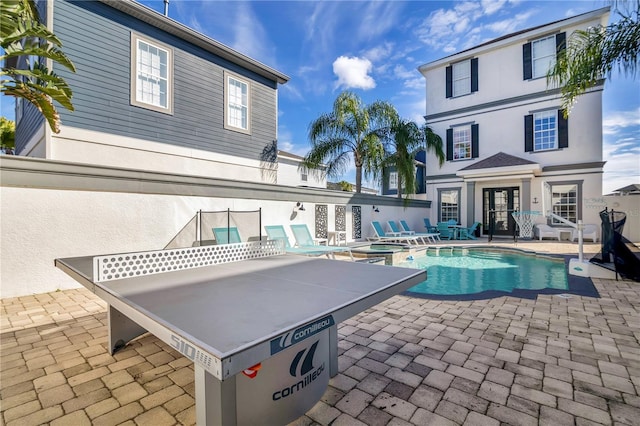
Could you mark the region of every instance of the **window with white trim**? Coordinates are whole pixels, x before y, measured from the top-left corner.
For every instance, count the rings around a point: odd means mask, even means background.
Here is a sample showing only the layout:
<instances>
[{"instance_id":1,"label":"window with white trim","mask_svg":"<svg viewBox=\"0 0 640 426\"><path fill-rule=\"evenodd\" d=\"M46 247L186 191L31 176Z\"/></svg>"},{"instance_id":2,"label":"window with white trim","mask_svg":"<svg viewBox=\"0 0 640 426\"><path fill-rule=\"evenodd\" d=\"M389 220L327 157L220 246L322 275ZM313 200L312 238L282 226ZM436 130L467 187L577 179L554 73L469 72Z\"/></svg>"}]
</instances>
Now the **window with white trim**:
<instances>
[{"instance_id":1,"label":"window with white trim","mask_svg":"<svg viewBox=\"0 0 640 426\"><path fill-rule=\"evenodd\" d=\"M132 33L132 51L131 56L132 72L131 104L153 110L171 114L172 110L172 49L157 42L142 38Z\"/></svg>"},{"instance_id":2,"label":"window with white trim","mask_svg":"<svg viewBox=\"0 0 640 426\"><path fill-rule=\"evenodd\" d=\"M245 81L234 75L225 72L225 128L238 131L245 133L250 133L250 86L249 82Z\"/></svg>"},{"instance_id":3,"label":"window with white trim","mask_svg":"<svg viewBox=\"0 0 640 426\"><path fill-rule=\"evenodd\" d=\"M532 78L537 78L546 76L547 73L551 67L555 65L556 57L556 37L554 35L536 40L531 42Z\"/></svg>"},{"instance_id":4,"label":"window with white trim","mask_svg":"<svg viewBox=\"0 0 640 426\"><path fill-rule=\"evenodd\" d=\"M398 173L395 171L389 173L389 189L392 190L397 190L398 188Z\"/></svg>"},{"instance_id":5,"label":"window with white trim","mask_svg":"<svg viewBox=\"0 0 640 426\"><path fill-rule=\"evenodd\" d=\"M452 64L452 81L453 95L454 97L463 95L471 93L471 60L466 60L458 63Z\"/></svg>"},{"instance_id":6,"label":"window with white trim","mask_svg":"<svg viewBox=\"0 0 640 426\"><path fill-rule=\"evenodd\" d=\"M467 125L468 126L459 126L453 128L453 160L461 160L468 159L472 158L472 149L471 126Z\"/></svg>"},{"instance_id":7,"label":"window with white trim","mask_svg":"<svg viewBox=\"0 0 640 426\"><path fill-rule=\"evenodd\" d=\"M460 189L438 189L439 215L439 222L446 222L452 220L459 221L459 205Z\"/></svg>"},{"instance_id":8,"label":"window with white trim","mask_svg":"<svg viewBox=\"0 0 640 426\"><path fill-rule=\"evenodd\" d=\"M540 151L558 149L557 115L558 116L557 110L549 110L547 111L538 112L533 114L533 127L534 151Z\"/></svg>"},{"instance_id":9,"label":"window with white trim","mask_svg":"<svg viewBox=\"0 0 640 426\"><path fill-rule=\"evenodd\" d=\"M559 216L574 223L577 223L578 217L578 209L579 185L575 183L570 183L566 184L551 184L552 200L552 211L554 214ZM565 225L564 223L552 217L552 224L558 224Z\"/></svg>"}]
</instances>

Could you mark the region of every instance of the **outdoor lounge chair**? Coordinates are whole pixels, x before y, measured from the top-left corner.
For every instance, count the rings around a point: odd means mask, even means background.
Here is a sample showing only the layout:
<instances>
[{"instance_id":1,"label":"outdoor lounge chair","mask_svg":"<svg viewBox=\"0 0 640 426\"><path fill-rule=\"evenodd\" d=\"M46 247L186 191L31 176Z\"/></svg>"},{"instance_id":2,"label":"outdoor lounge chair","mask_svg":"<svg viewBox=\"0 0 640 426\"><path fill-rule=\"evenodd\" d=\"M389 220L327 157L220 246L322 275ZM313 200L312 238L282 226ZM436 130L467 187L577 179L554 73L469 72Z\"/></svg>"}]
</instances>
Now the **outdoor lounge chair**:
<instances>
[{"instance_id":1,"label":"outdoor lounge chair","mask_svg":"<svg viewBox=\"0 0 640 426\"><path fill-rule=\"evenodd\" d=\"M554 238L560 241L560 232L556 229L548 225L544 224L536 224L535 229L540 241L544 238Z\"/></svg>"},{"instance_id":2,"label":"outdoor lounge chair","mask_svg":"<svg viewBox=\"0 0 640 426\"><path fill-rule=\"evenodd\" d=\"M423 242L429 241L435 243L436 243L436 240L440 240L440 234L436 232L419 233L411 230L409 226L405 220L399 220L402 229L406 232L411 232L416 236L422 238Z\"/></svg>"},{"instance_id":3,"label":"outdoor lounge chair","mask_svg":"<svg viewBox=\"0 0 640 426\"><path fill-rule=\"evenodd\" d=\"M583 240L589 239L593 241L594 242L598 242L598 225L590 224L585 224L583 230ZM573 234L572 240L575 241L578 239L578 231L576 230Z\"/></svg>"},{"instance_id":4,"label":"outdoor lounge chair","mask_svg":"<svg viewBox=\"0 0 640 426\"><path fill-rule=\"evenodd\" d=\"M296 246L300 247L313 246L322 244L327 245L327 239L314 239L311 234L306 224L292 224L290 226L295 238L296 242Z\"/></svg>"},{"instance_id":5,"label":"outdoor lounge chair","mask_svg":"<svg viewBox=\"0 0 640 426\"><path fill-rule=\"evenodd\" d=\"M216 244L223 244L238 243L242 242L237 227L222 227L220 228L212 228L215 236Z\"/></svg>"},{"instance_id":6,"label":"outdoor lounge chair","mask_svg":"<svg viewBox=\"0 0 640 426\"><path fill-rule=\"evenodd\" d=\"M375 236L370 238L377 241L393 241L398 242L405 241L409 244L419 244L419 240L416 236L403 235L399 232L385 232L380 222L376 221L372 221L371 224L374 230Z\"/></svg>"},{"instance_id":7,"label":"outdoor lounge chair","mask_svg":"<svg viewBox=\"0 0 640 426\"><path fill-rule=\"evenodd\" d=\"M269 240L281 240L284 242L285 250L287 253L311 256L320 256L324 255L331 259L335 259L335 253L348 251L349 254L353 260L350 248L346 247L331 247L318 245L305 247L292 247L284 228L282 225L265 226L265 229Z\"/></svg>"},{"instance_id":8,"label":"outdoor lounge chair","mask_svg":"<svg viewBox=\"0 0 640 426\"><path fill-rule=\"evenodd\" d=\"M402 229L400 229L395 221L389 220L391 221L387 221L389 227L391 231L391 233L393 233L401 235L412 235L416 233L413 231L409 231Z\"/></svg>"}]
</instances>

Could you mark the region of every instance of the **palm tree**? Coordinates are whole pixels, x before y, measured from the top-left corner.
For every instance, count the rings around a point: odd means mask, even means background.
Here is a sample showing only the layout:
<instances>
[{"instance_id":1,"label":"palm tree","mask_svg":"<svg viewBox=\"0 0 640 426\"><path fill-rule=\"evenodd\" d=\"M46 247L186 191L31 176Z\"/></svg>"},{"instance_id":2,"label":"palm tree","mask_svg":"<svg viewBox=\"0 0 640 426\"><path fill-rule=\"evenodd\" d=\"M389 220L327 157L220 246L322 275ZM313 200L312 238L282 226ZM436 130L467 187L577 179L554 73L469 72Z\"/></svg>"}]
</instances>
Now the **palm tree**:
<instances>
[{"instance_id":1,"label":"palm tree","mask_svg":"<svg viewBox=\"0 0 640 426\"><path fill-rule=\"evenodd\" d=\"M428 152L430 151L434 153L438 159L440 167L444 162L446 157L442 147L442 139L436 134L425 124L420 128L415 122L403 119L398 119L392 127L393 139L393 152L388 154L385 163L387 167L391 166L395 167L398 177L398 198L402 197L402 189L404 186L406 199L408 202L408 197L416 193L417 183L415 177L415 156L418 151L423 149Z\"/></svg>"},{"instance_id":2,"label":"palm tree","mask_svg":"<svg viewBox=\"0 0 640 426\"><path fill-rule=\"evenodd\" d=\"M66 81L48 69L43 62L48 59L56 62L75 73L75 68L72 62L60 49L62 45L61 41L40 22L40 17L33 0L1 0L0 5L0 45L4 51L0 59L3 64L1 74L1 92L6 95L24 99L34 105L43 115L54 132L59 133L60 129L60 118L53 101L57 102L66 109L73 111L73 106L71 102L72 92ZM18 60L21 56L25 59L26 69L17 69ZM28 62L30 57L36 57L40 59L32 63Z\"/></svg>"},{"instance_id":3,"label":"palm tree","mask_svg":"<svg viewBox=\"0 0 640 426\"><path fill-rule=\"evenodd\" d=\"M343 173L353 157L356 169L356 192L361 193L363 172L366 177L378 177L381 171L385 152L384 144L391 134L391 126L397 119L397 113L395 109L389 102L378 101L366 106L357 95L351 92L343 92L335 99L332 112L323 114L309 125L309 138L313 146L302 162L302 167L308 169L315 169L322 165L326 165L326 173L330 176L337 176Z\"/></svg>"},{"instance_id":4,"label":"palm tree","mask_svg":"<svg viewBox=\"0 0 640 426\"><path fill-rule=\"evenodd\" d=\"M558 56L556 63L549 71L547 75L547 84L561 87L561 91L563 98L563 107L567 116L579 95L597 84L599 80L605 77L611 78L613 71L617 69L631 75L635 75L639 67L638 56L640 49L640 1L636 1L625 4L635 4L635 10L629 11L616 10L622 18L617 22L604 27L600 25L574 32L568 40L566 48Z\"/></svg>"}]
</instances>

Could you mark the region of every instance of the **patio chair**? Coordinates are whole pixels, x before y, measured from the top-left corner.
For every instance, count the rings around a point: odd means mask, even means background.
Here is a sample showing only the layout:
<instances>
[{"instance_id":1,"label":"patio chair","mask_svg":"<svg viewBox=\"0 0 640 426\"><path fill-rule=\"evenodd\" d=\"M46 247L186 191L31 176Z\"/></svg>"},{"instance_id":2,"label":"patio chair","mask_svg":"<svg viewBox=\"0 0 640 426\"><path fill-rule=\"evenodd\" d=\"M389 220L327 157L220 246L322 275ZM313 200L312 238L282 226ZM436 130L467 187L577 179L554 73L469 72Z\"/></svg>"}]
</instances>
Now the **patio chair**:
<instances>
[{"instance_id":1,"label":"patio chair","mask_svg":"<svg viewBox=\"0 0 640 426\"><path fill-rule=\"evenodd\" d=\"M556 229L548 225L544 224L536 224L535 229L540 241L544 238L556 238L560 242L560 232Z\"/></svg>"},{"instance_id":2,"label":"patio chair","mask_svg":"<svg viewBox=\"0 0 640 426\"><path fill-rule=\"evenodd\" d=\"M389 227L391 231L391 233L402 235L412 235L416 233L413 231L409 231L402 229L400 229L395 221L389 220L391 221L387 221Z\"/></svg>"},{"instance_id":3,"label":"patio chair","mask_svg":"<svg viewBox=\"0 0 640 426\"><path fill-rule=\"evenodd\" d=\"M328 245L327 239L317 239L313 238L306 224L292 224L290 226L295 238L296 242L296 246L300 247L320 245L321 244Z\"/></svg>"},{"instance_id":4,"label":"patio chair","mask_svg":"<svg viewBox=\"0 0 640 426\"><path fill-rule=\"evenodd\" d=\"M371 224L374 230L375 236L370 238L377 241L394 241L396 242L405 241L409 244L413 243L418 244L419 240L416 236L403 235L399 232L385 232L380 222L376 221L372 221Z\"/></svg>"},{"instance_id":5,"label":"patio chair","mask_svg":"<svg viewBox=\"0 0 640 426\"><path fill-rule=\"evenodd\" d=\"M335 252L347 251L353 261L353 257L349 247L329 247L325 246L297 247L292 247L283 225L273 225L269 226L265 225L264 227L266 231L269 240L282 240L284 243L286 253L305 255L308 256L320 256L324 255L331 259L335 259Z\"/></svg>"},{"instance_id":6,"label":"patio chair","mask_svg":"<svg viewBox=\"0 0 640 426\"><path fill-rule=\"evenodd\" d=\"M459 228L458 230L458 234L460 239L477 239L475 235L476 230L480 224L480 222L474 222L471 227L467 228Z\"/></svg>"},{"instance_id":7,"label":"patio chair","mask_svg":"<svg viewBox=\"0 0 640 426\"><path fill-rule=\"evenodd\" d=\"M413 235L417 236L422 238L423 242L430 241L436 244L436 240L440 240L440 234L436 232L419 233L411 230L409 226L405 220L399 220L402 229L406 232L413 232L412 236Z\"/></svg>"},{"instance_id":8,"label":"patio chair","mask_svg":"<svg viewBox=\"0 0 640 426\"><path fill-rule=\"evenodd\" d=\"M453 235L453 230L449 228L449 224L446 222L439 222L438 221L437 226L440 236L441 239L445 239L450 240L453 238L454 234Z\"/></svg>"},{"instance_id":9,"label":"patio chair","mask_svg":"<svg viewBox=\"0 0 640 426\"><path fill-rule=\"evenodd\" d=\"M238 243L242 242L237 227L222 227L220 228L212 228L213 232L215 236L216 244L223 244Z\"/></svg>"},{"instance_id":10,"label":"patio chair","mask_svg":"<svg viewBox=\"0 0 640 426\"><path fill-rule=\"evenodd\" d=\"M423 219L425 227L426 228L428 233L434 233L438 232L438 230L437 226L433 226L430 222L430 220L429 218L425 218Z\"/></svg>"},{"instance_id":11,"label":"patio chair","mask_svg":"<svg viewBox=\"0 0 640 426\"><path fill-rule=\"evenodd\" d=\"M585 224L583 230L583 240L589 239L593 241L594 242L598 242L598 225L590 224ZM578 239L578 234L577 229L573 234L572 240L575 241Z\"/></svg>"}]
</instances>

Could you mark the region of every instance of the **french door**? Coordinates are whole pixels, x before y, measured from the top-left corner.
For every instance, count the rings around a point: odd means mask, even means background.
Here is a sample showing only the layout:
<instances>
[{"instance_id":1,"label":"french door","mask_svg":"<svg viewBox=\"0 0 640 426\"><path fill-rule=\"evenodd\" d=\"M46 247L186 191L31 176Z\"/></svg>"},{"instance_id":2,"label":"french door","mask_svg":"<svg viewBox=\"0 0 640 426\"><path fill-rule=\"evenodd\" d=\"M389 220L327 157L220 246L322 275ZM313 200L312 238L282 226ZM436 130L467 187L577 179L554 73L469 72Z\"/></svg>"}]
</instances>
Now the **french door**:
<instances>
[{"instance_id":1,"label":"french door","mask_svg":"<svg viewBox=\"0 0 640 426\"><path fill-rule=\"evenodd\" d=\"M520 204L518 187L508 187L506 188L485 188L483 191L483 234L489 234L491 223L491 219L494 218L494 235L513 235L516 225L511 213L517 209Z\"/></svg>"}]
</instances>

